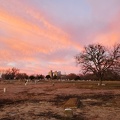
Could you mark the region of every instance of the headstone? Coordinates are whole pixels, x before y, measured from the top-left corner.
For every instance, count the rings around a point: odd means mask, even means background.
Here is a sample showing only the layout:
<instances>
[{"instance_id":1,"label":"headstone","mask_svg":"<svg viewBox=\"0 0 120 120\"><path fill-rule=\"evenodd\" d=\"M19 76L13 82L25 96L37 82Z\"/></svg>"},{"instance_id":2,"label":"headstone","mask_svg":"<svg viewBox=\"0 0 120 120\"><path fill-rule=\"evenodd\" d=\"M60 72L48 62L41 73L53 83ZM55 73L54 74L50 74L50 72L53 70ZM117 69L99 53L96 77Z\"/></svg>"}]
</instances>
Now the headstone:
<instances>
[{"instance_id":1,"label":"headstone","mask_svg":"<svg viewBox=\"0 0 120 120\"><path fill-rule=\"evenodd\" d=\"M3 89L4 93L6 93L6 88Z\"/></svg>"},{"instance_id":2,"label":"headstone","mask_svg":"<svg viewBox=\"0 0 120 120\"><path fill-rule=\"evenodd\" d=\"M67 117L72 118L73 116L73 110L70 108L66 108L64 114L65 112L65 117Z\"/></svg>"},{"instance_id":3,"label":"headstone","mask_svg":"<svg viewBox=\"0 0 120 120\"><path fill-rule=\"evenodd\" d=\"M25 85L26 86L28 82L26 80Z\"/></svg>"},{"instance_id":4,"label":"headstone","mask_svg":"<svg viewBox=\"0 0 120 120\"><path fill-rule=\"evenodd\" d=\"M105 84L102 84L102 86L105 86Z\"/></svg>"},{"instance_id":5,"label":"headstone","mask_svg":"<svg viewBox=\"0 0 120 120\"><path fill-rule=\"evenodd\" d=\"M100 83L98 83L98 86L100 86Z\"/></svg>"}]
</instances>

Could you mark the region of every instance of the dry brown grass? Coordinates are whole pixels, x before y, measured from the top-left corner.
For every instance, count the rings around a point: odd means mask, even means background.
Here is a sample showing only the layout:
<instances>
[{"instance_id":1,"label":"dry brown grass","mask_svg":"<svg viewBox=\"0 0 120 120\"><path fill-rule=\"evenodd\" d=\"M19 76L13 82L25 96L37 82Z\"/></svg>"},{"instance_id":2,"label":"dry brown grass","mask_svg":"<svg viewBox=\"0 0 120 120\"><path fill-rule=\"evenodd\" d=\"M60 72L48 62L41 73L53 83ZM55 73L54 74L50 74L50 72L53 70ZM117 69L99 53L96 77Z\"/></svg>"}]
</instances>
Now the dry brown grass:
<instances>
[{"instance_id":1,"label":"dry brown grass","mask_svg":"<svg viewBox=\"0 0 120 120\"><path fill-rule=\"evenodd\" d=\"M11 81L13 82L6 81L0 83L0 120L53 120L63 120L67 119L64 114L64 110L65 106L73 105L74 106L76 105L76 101L79 101L81 105L77 108L73 109L73 115L72 120L89 120L87 119L94 120L110 120L114 119L115 120L119 120L120 116L119 114L120 110L120 81L112 81L103 82L107 85L105 86L97 86L98 82L94 81L82 81L76 82L72 81L72 82L67 81L63 82L54 81L55 85L54 86L52 85L53 81L43 82L38 82L36 85L34 82L30 82L26 87L23 82L19 82ZM7 88L7 89L6 93L3 92L3 88ZM69 105L65 102L68 101Z\"/></svg>"}]
</instances>

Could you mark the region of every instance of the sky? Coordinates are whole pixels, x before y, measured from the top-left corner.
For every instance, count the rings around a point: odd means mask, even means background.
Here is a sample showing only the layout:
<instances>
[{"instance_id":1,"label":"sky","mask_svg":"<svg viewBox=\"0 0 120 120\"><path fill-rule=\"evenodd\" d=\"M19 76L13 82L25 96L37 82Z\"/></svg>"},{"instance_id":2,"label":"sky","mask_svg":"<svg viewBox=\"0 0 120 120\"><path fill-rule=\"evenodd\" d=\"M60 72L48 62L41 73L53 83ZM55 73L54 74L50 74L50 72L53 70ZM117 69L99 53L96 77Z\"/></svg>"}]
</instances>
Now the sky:
<instances>
[{"instance_id":1,"label":"sky","mask_svg":"<svg viewBox=\"0 0 120 120\"><path fill-rule=\"evenodd\" d=\"M110 47L117 43L120 43L120 0L0 0L0 70L6 69L14 67L20 69L20 72L24 72L28 74L42 74L47 75L50 70L56 71L60 71L64 74L74 73L79 74L81 71L79 67L77 66L75 61L74 56L83 50L83 47L92 44L98 43L103 45L107 47Z\"/></svg>"}]
</instances>

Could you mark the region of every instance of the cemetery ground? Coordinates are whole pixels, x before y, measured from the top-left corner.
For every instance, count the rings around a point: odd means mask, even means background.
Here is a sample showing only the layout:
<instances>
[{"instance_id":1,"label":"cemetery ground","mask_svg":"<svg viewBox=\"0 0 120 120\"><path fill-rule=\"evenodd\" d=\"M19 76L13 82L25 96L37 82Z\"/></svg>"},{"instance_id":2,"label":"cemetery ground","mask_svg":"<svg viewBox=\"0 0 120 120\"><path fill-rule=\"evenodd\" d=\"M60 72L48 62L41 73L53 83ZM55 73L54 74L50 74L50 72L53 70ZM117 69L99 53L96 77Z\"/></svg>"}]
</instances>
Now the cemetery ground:
<instances>
[{"instance_id":1,"label":"cemetery ground","mask_svg":"<svg viewBox=\"0 0 120 120\"><path fill-rule=\"evenodd\" d=\"M120 81L105 81L103 82L103 86L98 86L98 81L49 81L29 82L25 85L25 81L1 81L0 84L0 120L120 120ZM69 111L64 111L67 107Z\"/></svg>"}]
</instances>

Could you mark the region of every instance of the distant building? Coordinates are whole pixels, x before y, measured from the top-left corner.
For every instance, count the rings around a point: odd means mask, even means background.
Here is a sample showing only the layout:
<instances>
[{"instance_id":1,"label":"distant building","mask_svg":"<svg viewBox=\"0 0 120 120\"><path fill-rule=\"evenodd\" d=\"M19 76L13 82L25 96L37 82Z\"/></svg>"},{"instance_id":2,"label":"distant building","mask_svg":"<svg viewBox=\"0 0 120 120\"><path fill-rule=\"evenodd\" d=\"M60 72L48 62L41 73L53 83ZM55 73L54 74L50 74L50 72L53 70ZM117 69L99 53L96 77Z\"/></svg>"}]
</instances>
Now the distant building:
<instances>
[{"instance_id":1,"label":"distant building","mask_svg":"<svg viewBox=\"0 0 120 120\"><path fill-rule=\"evenodd\" d=\"M61 71L57 71L59 72L55 71L53 72L52 70L47 74L50 75L51 79L52 78L55 76L60 79L61 77Z\"/></svg>"},{"instance_id":2,"label":"distant building","mask_svg":"<svg viewBox=\"0 0 120 120\"><path fill-rule=\"evenodd\" d=\"M51 78L53 78L53 74L52 70L47 74L50 75Z\"/></svg>"},{"instance_id":3,"label":"distant building","mask_svg":"<svg viewBox=\"0 0 120 120\"><path fill-rule=\"evenodd\" d=\"M59 71L57 72L60 77L61 75L61 71Z\"/></svg>"},{"instance_id":4,"label":"distant building","mask_svg":"<svg viewBox=\"0 0 120 120\"><path fill-rule=\"evenodd\" d=\"M58 71L57 74L57 76L60 80L61 76L61 71Z\"/></svg>"},{"instance_id":5,"label":"distant building","mask_svg":"<svg viewBox=\"0 0 120 120\"><path fill-rule=\"evenodd\" d=\"M53 71L53 76L58 76L58 72L56 70L54 73Z\"/></svg>"}]
</instances>

